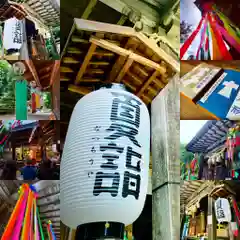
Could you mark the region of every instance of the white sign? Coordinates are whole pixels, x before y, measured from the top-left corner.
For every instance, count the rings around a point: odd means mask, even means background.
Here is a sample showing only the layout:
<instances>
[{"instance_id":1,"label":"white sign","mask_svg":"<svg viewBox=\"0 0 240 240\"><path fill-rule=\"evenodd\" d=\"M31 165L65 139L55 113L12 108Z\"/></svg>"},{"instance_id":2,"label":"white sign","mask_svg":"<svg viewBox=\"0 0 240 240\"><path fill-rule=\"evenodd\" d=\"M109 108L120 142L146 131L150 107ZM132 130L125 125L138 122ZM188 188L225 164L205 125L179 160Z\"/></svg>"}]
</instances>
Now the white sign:
<instances>
[{"instance_id":1,"label":"white sign","mask_svg":"<svg viewBox=\"0 0 240 240\"><path fill-rule=\"evenodd\" d=\"M122 90L116 89L101 89L85 96L77 103L72 114L67 134L62 158L60 175L61 181L60 202L61 206L60 211L61 217L61 221L69 227L74 228L81 224L96 222L118 222L127 225L132 224L139 216L144 206L148 185L148 179L150 144L150 122L148 110L144 103L134 95Z\"/></svg>"},{"instance_id":2,"label":"white sign","mask_svg":"<svg viewBox=\"0 0 240 240\"><path fill-rule=\"evenodd\" d=\"M22 47L23 41L23 21L21 20L19 20L14 17L15 18L11 18L5 21L4 29L3 44L4 48L8 50L9 49L19 49Z\"/></svg>"}]
</instances>

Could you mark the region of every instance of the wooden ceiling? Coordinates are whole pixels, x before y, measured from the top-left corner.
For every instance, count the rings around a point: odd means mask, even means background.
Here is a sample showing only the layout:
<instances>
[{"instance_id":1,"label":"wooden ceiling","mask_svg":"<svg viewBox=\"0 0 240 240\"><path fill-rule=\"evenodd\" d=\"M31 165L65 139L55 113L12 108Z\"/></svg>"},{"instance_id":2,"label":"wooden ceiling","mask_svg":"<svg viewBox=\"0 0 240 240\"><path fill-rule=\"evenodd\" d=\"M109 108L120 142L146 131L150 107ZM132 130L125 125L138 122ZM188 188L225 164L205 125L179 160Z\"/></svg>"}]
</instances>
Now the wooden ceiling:
<instances>
[{"instance_id":1,"label":"wooden ceiling","mask_svg":"<svg viewBox=\"0 0 240 240\"><path fill-rule=\"evenodd\" d=\"M56 3L52 0L25 0L25 1L22 5L26 11L37 19L41 20L46 26L51 27L59 26L60 24L60 10Z\"/></svg>"},{"instance_id":2,"label":"wooden ceiling","mask_svg":"<svg viewBox=\"0 0 240 240\"><path fill-rule=\"evenodd\" d=\"M74 19L74 23L61 57L60 77L61 83L61 110L65 113L60 115L66 118L60 120L67 121L77 101L83 96L91 92L100 88L103 84L110 83L122 83L133 93L139 97L148 105L167 83L169 78L179 71L179 63L161 49L151 40L142 34L135 32L134 28L79 19Z\"/></svg>"},{"instance_id":3,"label":"wooden ceiling","mask_svg":"<svg viewBox=\"0 0 240 240\"><path fill-rule=\"evenodd\" d=\"M36 81L38 88L39 86L42 90L46 90L53 85L55 81L59 81L59 76L60 62L59 60L53 61L55 60L22 60L26 67L26 71L24 76L27 81ZM17 61L8 61L12 63L17 62L19 61Z\"/></svg>"},{"instance_id":4,"label":"wooden ceiling","mask_svg":"<svg viewBox=\"0 0 240 240\"><path fill-rule=\"evenodd\" d=\"M20 20L27 16L27 14L22 7L18 4L11 2L12 3L7 3L0 7L0 21L4 21L10 18L15 17ZM2 3L0 4L1 6L2 4Z\"/></svg>"}]
</instances>

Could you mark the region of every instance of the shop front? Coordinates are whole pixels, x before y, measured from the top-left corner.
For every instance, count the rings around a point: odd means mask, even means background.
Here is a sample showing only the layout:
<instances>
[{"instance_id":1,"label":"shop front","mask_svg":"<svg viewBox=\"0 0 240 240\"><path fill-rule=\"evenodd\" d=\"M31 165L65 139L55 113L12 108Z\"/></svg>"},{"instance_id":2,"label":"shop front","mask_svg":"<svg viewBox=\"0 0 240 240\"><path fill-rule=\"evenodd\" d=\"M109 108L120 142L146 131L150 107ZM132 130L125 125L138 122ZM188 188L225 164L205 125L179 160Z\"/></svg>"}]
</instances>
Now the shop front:
<instances>
[{"instance_id":1,"label":"shop front","mask_svg":"<svg viewBox=\"0 0 240 240\"><path fill-rule=\"evenodd\" d=\"M239 232L240 228L239 214L240 206L240 197L239 193L240 187L240 181L185 181L181 186L181 217L182 221L181 228L181 240L195 239L200 240L206 239L211 240L238 240L240 236Z\"/></svg>"},{"instance_id":2,"label":"shop front","mask_svg":"<svg viewBox=\"0 0 240 240\"><path fill-rule=\"evenodd\" d=\"M235 121L223 120L213 120L211 121L207 121L206 123L186 146L186 151L192 153L192 158L189 162L182 163L181 178L187 180L195 180L199 179L212 180L224 180L239 179L240 167L240 153L239 155L240 138L239 123Z\"/></svg>"}]
</instances>

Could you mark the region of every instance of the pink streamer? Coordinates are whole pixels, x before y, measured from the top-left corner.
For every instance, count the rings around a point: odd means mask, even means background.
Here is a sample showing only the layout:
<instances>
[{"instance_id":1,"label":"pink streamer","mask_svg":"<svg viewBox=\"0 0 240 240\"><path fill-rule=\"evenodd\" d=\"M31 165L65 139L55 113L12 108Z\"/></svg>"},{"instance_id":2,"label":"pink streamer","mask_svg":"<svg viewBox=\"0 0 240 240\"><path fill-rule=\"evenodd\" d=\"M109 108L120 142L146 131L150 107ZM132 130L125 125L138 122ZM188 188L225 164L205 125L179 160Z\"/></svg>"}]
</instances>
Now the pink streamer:
<instances>
[{"instance_id":1,"label":"pink streamer","mask_svg":"<svg viewBox=\"0 0 240 240\"><path fill-rule=\"evenodd\" d=\"M217 25L217 26L221 32L222 34L225 38L231 45L233 47L240 53L240 46L236 40L231 36L230 36L226 30L221 26L218 24Z\"/></svg>"},{"instance_id":2,"label":"pink streamer","mask_svg":"<svg viewBox=\"0 0 240 240\"><path fill-rule=\"evenodd\" d=\"M21 211L19 215L18 222L17 222L14 230L13 233L14 234L11 240L17 240L21 239L19 237L21 231L22 225L23 221L24 223L24 218L25 210L27 202L27 197L28 195L26 191L25 193L24 200L21 206L19 207L21 207Z\"/></svg>"}]
</instances>

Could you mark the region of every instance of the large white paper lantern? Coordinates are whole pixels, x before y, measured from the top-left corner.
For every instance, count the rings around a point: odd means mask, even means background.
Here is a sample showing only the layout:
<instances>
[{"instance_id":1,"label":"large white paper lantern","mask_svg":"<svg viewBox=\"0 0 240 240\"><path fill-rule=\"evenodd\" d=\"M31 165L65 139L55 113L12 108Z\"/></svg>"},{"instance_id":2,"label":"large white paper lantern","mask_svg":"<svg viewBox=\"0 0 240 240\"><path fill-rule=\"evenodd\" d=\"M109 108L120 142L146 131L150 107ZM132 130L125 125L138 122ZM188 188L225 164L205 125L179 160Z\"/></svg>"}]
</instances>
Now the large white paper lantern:
<instances>
[{"instance_id":1,"label":"large white paper lantern","mask_svg":"<svg viewBox=\"0 0 240 240\"><path fill-rule=\"evenodd\" d=\"M61 204L61 221L66 225L75 229L78 225L99 222L106 222L121 223L127 225L133 223L140 215L144 206L148 184L148 177L150 146L150 123L149 114L146 106L139 98L123 89L117 85L110 88L106 88L95 91L83 97L76 105L72 114L65 142L61 164L61 170L60 174L61 184L60 200Z\"/></svg>"},{"instance_id":2,"label":"large white paper lantern","mask_svg":"<svg viewBox=\"0 0 240 240\"><path fill-rule=\"evenodd\" d=\"M227 223L231 222L232 217L231 213L231 209L230 204L228 200L229 199L223 198L218 198L215 202L215 210L216 218L218 222L218 223L229 222Z\"/></svg>"}]
</instances>

